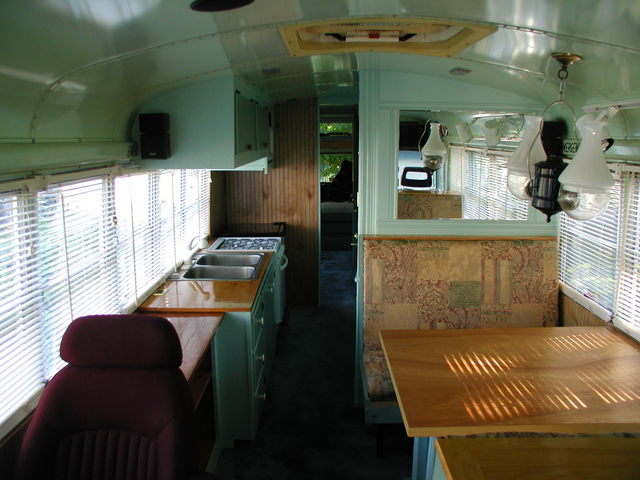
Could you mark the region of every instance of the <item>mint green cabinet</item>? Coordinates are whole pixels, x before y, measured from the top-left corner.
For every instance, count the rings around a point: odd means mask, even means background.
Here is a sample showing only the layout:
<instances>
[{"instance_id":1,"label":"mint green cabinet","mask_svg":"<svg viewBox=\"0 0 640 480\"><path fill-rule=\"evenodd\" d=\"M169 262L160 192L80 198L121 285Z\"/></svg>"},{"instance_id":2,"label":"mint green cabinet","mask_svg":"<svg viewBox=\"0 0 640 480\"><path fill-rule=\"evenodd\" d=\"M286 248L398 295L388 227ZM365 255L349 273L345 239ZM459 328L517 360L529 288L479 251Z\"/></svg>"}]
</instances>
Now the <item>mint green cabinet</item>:
<instances>
[{"instance_id":1,"label":"mint green cabinet","mask_svg":"<svg viewBox=\"0 0 640 480\"><path fill-rule=\"evenodd\" d=\"M214 338L213 351L215 368L216 406L216 449L232 448L235 440L254 440L258 428L263 405L267 395L267 387L275 350L277 331L277 326L274 321L274 283L276 268L274 256L266 271L250 312L227 312Z\"/></svg>"},{"instance_id":2,"label":"mint green cabinet","mask_svg":"<svg viewBox=\"0 0 640 480\"><path fill-rule=\"evenodd\" d=\"M168 113L170 118L170 137L172 156L165 160L141 160L141 165L145 168L193 168L215 170L251 169L253 162L269 157L270 143L270 130L266 102L263 96L258 90L236 78L224 76L206 82L184 86L156 96L143 105L139 113ZM140 136L136 118L132 131L132 137L137 140Z\"/></svg>"}]
</instances>

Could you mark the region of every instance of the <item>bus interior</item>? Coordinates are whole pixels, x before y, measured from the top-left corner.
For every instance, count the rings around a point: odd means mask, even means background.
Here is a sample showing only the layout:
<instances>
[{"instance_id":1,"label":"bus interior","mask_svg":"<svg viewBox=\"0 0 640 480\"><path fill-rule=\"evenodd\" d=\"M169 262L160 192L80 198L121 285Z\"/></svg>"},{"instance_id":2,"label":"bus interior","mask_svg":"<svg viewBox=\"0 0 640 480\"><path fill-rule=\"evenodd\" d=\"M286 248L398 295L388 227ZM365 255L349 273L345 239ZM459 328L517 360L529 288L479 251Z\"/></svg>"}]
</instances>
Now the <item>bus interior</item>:
<instances>
[{"instance_id":1,"label":"bus interior","mask_svg":"<svg viewBox=\"0 0 640 480\"><path fill-rule=\"evenodd\" d=\"M449 0L33 0L1 0L0 5L0 425L0 478L182 479L190 468L217 480L289 478L327 479L640 478L640 380L640 2L636 0ZM484 350L478 337L459 356L442 354L448 381L428 356L435 346L411 358L412 342L483 333L503 336ZM190 396L173 438L155 428L164 395ZM173 387L160 393L127 375L171 370ZM68 382L73 400L52 399ZM142 433L123 424L149 422ZM528 376L506 381L507 372ZM538 346L536 335L553 335ZM416 334L403 341L398 331Z\"/></svg>"}]
</instances>

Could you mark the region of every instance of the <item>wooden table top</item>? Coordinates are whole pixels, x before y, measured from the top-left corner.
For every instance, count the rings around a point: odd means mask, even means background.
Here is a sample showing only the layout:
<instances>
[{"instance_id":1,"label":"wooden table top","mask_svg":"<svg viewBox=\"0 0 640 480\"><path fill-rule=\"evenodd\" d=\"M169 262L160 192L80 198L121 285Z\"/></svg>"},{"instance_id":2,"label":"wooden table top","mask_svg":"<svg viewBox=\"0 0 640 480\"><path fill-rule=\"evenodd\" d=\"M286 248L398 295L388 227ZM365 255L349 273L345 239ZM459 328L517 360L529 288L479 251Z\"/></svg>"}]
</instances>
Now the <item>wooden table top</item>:
<instances>
[{"instance_id":1,"label":"wooden table top","mask_svg":"<svg viewBox=\"0 0 640 480\"><path fill-rule=\"evenodd\" d=\"M231 311L250 311L261 282L271 260L272 252L263 252L265 256L262 263L261 271L256 279L251 281L234 281L192 280L168 281L161 287L157 293L151 295L138 309L143 312L208 313Z\"/></svg>"},{"instance_id":2,"label":"wooden table top","mask_svg":"<svg viewBox=\"0 0 640 480\"><path fill-rule=\"evenodd\" d=\"M640 349L634 341L608 327L554 327L548 328L473 329L453 330L382 330L380 336L408 435L413 437L459 435L493 432L556 432L560 433L639 432L640 425Z\"/></svg>"},{"instance_id":3,"label":"wooden table top","mask_svg":"<svg viewBox=\"0 0 640 480\"><path fill-rule=\"evenodd\" d=\"M178 334L182 348L183 354L183 361L180 368L188 382L190 381L209 348L216 331L223 319L223 315L213 315L209 316L165 316L172 323Z\"/></svg>"},{"instance_id":4,"label":"wooden table top","mask_svg":"<svg viewBox=\"0 0 640 480\"><path fill-rule=\"evenodd\" d=\"M637 480L640 476L640 438L574 437L576 438L458 438L436 439L436 448L448 480L564 480L568 479L611 480Z\"/></svg>"}]
</instances>

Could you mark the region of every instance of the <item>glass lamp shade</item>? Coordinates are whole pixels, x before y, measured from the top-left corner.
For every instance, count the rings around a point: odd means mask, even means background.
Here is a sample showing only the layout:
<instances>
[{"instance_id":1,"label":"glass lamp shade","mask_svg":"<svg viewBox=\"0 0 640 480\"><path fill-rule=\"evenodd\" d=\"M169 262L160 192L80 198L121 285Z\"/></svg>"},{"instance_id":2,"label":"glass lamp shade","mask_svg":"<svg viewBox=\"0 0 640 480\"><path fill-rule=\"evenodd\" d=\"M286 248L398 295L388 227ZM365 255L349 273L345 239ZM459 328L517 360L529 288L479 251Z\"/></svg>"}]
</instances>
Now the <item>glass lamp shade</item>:
<instances>
[{"instance_id":1,"label":"glass lamp shade","mask_svg":"<svg viewBox=\"0 0 640 480\"><path fill-rule=\"evenodd\" d=\"M581 139L584 139L585 125L586 122L593 121L596 119L593 113L588 113L581 116L576 122L576 127ZM603 152L606 152L614 143L614 139L612 138L605 125L602 130L601 145Z\"/></svg>"},{"instance_id":2,"label":"glass lamp shade","mask_svg":"<svg viewBox=\"0 0 640 480\"><path fill-rule=\"evenodd\" d=\"M606 164L602 150L601 142L605 122L588 119L583 122L581 132L583 141L570 164L560 176L559 180L562 185L558 200L562 209L568 216L577 220L588 220L594 218L606 209L609 199L609 191L615 182Z\"/></svg>"},{"instance_id":3,"label":"glass lamp shade","mask_svg":"<svg viewBox=\"0 0 640 480\"><path fill-rule=\"evenodd\" d=\"M513 170L508 170L507 177L507 187L510 193L517 198L523 200L528 200L530 197L530 185L531 181L528 172L521 172Z\"/></svg>"},{"instance_id":4,"label":"glass lamp shade","mask_svg":"<svg viewBox=\"0 0 640 480\"><path fill-rule=\"evenodd\" d=\"M579 193L566 190L561 187L558 197L558 203L566 215L576 220L585 221L593 219L605 211L609 203L610 197L609 193Z\"/></svg>"},{"instance_id":5,"label":"glass lamp shade","mask_svg":"<svg viewBox=\"0 0 640 480\"><path fill-rule=\"evenodd\" d=\"M485 138L485 142L487 146L496 146L500 141L500 123L495 120L489 120L484 123L483 127Z\"/></svg>"},{"instance_id":6,"label":"glass lamp shade","mask_svg":"<svg viewBox=\"0 0 640 480\"><path fill-rule=\"evenodd\" d=\"M459 140L464 143L469 142L473 137L469 124L465 123L457 124L455 128L459 139Z\"/></svg>"},{"instance_id":7,"label":"glass lamp shade","mask_svg":"<svg viewBox=\"0 0 640 480\"><path fill-rule=\"evenodd\" d=\"M430 123L430 134L426 143L421 150L423 164L425 168L434 171L442 167L446 159L447 151L445 146L440 136L440 124L436 122Z\"/></svg>"},{"instance_id":8,"label":"glass lamp shade","mask_svg":"<svg viewBox=\"0 0 640 480\"><path fill-rule=\"evenodd\" d=\"M525 116L525 124L523 137L517 149L506 164L507 172L507 186L511 194L520 199L525 200L530 199L530 181L531 175L529 166L546 160L546 154L543 148L539 134L542 118L538 116Z\"/></svg>"}]
</instances>

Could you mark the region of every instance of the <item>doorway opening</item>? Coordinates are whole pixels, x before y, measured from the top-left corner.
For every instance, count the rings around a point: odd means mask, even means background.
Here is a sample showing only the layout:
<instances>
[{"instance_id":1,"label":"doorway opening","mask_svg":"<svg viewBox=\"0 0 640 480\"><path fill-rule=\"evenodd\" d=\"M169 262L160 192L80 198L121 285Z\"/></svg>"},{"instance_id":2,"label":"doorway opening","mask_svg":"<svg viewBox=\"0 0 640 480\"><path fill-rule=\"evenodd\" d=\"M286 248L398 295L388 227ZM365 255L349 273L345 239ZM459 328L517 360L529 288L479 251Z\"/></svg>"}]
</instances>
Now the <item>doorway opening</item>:
<instances>
[{"instance_id":1,"label":"doorway opening","mask_svg":"<svg viewBox=\"0 0 640 480\"><path fill-rule=\"evenodd\" d=\"M320 304L326 306L328 301L333 307L344 302L351 303L355 302L355 291L354 274L357 257L357 250L355 238L357 234L357 175L358 169L357 146L357 134L358 130L356 106L320 107L319 137L320 217L320 237L321 253L320 280ZM354 321L355 306L349 317Z\"/></svg>"},{"instance_id":2,"label":"doorway opening","mask_svg":"<svg viewBox=\"0 0 640 480\"><path fill-rule=\"evenodd\" d=\"M323 253L327 251L336 251L351 252L355 257L354 239L357 234L357 205L356 207L358 162L357 153L357 106L352 106L341 107L321 107L320 112L319 137L320 151L320 217L321 249Z\"/></svg>"}]
</instances>

